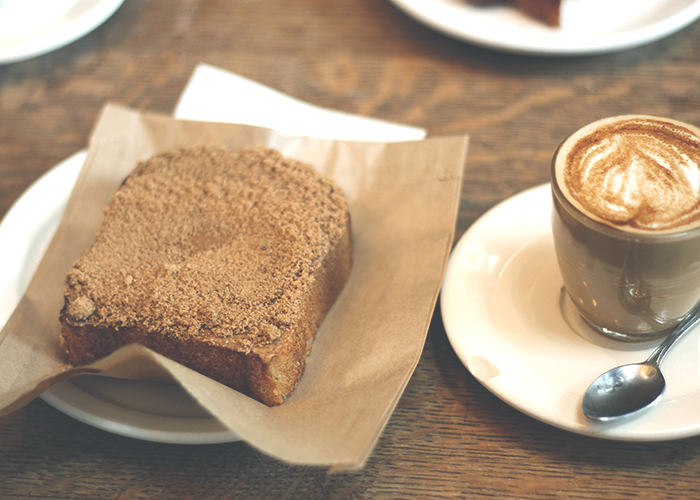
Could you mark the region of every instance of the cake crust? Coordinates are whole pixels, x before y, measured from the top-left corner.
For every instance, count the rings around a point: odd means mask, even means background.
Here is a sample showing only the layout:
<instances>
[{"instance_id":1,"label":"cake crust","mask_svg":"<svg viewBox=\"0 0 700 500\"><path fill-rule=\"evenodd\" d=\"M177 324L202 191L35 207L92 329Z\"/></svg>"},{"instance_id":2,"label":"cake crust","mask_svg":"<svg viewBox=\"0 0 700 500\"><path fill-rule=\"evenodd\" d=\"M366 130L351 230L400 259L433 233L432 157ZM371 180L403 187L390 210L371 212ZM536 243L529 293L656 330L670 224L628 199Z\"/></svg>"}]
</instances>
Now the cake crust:
<instances>
[{"instance_id":1,"label":"cake crust","mask_svg":"<svg viewBox=\"0 0 700 500\"><path fill-rule=\"evenodd\" d=\"M348 205L339 187L307 165L283 157L276 151L263 148L245 149L237 153L216 147L202 147L164 153L138 165L112 198L92 247L76 262L66 277L65 300L61 315L61 343L75 366L89 364L128 344L138 343L269 405L279 404L293 391L303 373L316 331L348 279L352 260L352 240Z\"/></svg>"}]
</instances>

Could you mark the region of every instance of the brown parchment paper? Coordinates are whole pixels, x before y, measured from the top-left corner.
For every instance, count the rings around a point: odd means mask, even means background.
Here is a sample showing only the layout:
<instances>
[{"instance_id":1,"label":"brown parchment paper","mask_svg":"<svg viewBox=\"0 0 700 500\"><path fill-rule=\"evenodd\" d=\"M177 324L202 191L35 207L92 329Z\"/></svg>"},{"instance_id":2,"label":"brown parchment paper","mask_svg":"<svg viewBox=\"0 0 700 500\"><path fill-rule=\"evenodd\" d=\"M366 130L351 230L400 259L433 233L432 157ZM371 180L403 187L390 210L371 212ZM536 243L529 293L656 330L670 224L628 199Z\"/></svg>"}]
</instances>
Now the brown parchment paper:
<instances>
[{"instance_id":1,"label":"brown parchment paper","mask_svg":"<svg viewBox=\"0 0 700 500\"><path fill-rule=\"evenodd\" d=\"M235 434L267 454L292 463L328 466L336 470L361 468L366 462L419 360L444 273L453 238L468 141L467 136L435 138L414 142L381 144L335 141L297 136L251 126L183 121L160 115L147 114L114 105L106 105L93 131L87 157L56 233L25 294L0 334L0 414L6 414L21 407L54 383L80 373L96 373L119 377L169 380L180 384L195 400ZM164 150L199 144L216 144L235 149L245 146L265 145L279 149L284 155L309 163L336 180L344 188L350 204L354 241L354 260L350 279L318 332L304 377L294 393L282 405L270 408L140 346L129 346L88 367L71 368L58 342L60 328L58 315L63 303L63 280L70 266L91 244L109 197L138 162Z\"/></svg>"}]
</instances>

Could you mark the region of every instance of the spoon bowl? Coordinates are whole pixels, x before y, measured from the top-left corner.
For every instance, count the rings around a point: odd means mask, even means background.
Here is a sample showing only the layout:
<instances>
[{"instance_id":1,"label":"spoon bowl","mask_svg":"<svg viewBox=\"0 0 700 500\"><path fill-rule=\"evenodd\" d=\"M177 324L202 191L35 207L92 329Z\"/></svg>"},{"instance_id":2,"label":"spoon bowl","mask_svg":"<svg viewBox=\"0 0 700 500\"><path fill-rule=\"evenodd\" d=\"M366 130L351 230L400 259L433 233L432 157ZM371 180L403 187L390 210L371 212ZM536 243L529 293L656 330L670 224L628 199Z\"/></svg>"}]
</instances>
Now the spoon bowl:
<instances>
[{"instance_id":1,"label":"spoon bowl","mask_svg":"<svg viewBox=\"0 0 700 500\"><path fill-rule=\"evenodd\" d=\"M665 388L665 379L656 365L648 363L624 365L609 371L598 377L587 390L583 403L583 411L586 416L593 419L604 421L613 420L620 417L634 413L652 404L663 392Z\"/></svg>"}]
</instances>

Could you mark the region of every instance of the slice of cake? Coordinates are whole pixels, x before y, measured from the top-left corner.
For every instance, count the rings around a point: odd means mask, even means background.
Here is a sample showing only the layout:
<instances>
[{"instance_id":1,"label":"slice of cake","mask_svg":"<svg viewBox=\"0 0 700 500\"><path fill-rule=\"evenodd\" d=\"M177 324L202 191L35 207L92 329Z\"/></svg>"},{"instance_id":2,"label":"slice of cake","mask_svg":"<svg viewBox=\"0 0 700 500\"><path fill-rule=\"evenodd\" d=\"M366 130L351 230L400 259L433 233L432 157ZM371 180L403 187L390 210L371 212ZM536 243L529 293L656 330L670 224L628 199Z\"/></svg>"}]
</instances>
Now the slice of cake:
<instances>
[{"instance_id":1,"label":"slice of cake","mask_svg":"<svg viewBox=\"0 0 700 500\"><path fill-rule=\"evenodd\" d=\"M293 391L304 371L315 333L349 277L352 255L350 219L347 202L340 188L309 166L283 157L276 151L262 148L245 149L237 153L217 147L201 147L160 154L139 165L112 197L92 247L73 266L66 277L65 304L61 312L61 343L74 366L89 364L126 345L138 343L271 406L280 403Z\"/></svg>"},{"instance_id":2,"label":"slice of cake","mask_svg":"<svg viewBox=\"0 0 700 500\"><path fill-rule=\"evenodd\" d=\"M555 27L560 25L560 13L562 0L515 0L516 5L520 10L529 15L544 22L549 25Z\"/></svg>"},{"instance_id":3,"label":"slice of cake","mask_svg":"<svg viewBox=\"0 0 700 500\"><path fill-rule=\"evenodd\" d=\"M475 5L484 6L492 5L513 4L524 13L549 25L555 27L560 25L561 7L562 0L466 0Z\"/></svg>"}]
</instances>

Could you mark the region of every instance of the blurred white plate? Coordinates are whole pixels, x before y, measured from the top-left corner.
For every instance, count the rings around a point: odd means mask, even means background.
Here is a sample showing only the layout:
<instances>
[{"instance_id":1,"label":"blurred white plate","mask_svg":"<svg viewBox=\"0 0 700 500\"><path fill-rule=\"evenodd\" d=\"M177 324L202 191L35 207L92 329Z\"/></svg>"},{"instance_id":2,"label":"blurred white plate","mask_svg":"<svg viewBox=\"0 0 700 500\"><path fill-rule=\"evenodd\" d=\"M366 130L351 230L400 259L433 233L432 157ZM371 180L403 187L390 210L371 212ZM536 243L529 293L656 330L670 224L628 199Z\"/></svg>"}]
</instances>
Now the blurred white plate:
<instances>
[{"instance_id":1,"label":"blurred white plate","mask_svg":"<svg viewBox=\"0 0 700 500\"><path fill-rule=\"evenodd\" d=\"M235 441L239 439L205 411L179 385L124 380L95 376L80 376L57 384L44 392L41 398L62 412L82 422L113 433L150 441L184 444L205 444ZM79 152L53 168L41 177L19 198L0 223L0 242L13 242L0 245L0 262L5 263L0 268L0 329L5 324L24 292L47 248L58 225L85 157L85 152Z\"/></svg>"},{"instance_id":2,"label":"blurred white plate","mask_svg":"<svg viewBox=\"0 0 700 500\"><path fill-rule=\"evenodd\" d=\"M551 196L548 184L528 190L501 203L485 214L463 235L451 255L441 293L441 310L448 337L459 358L479 382L498 397L524 413L551 425L581 434L616 440L635 441L658 441L700 435L700 327L688 332L669 353L662 366L668 387L655 406L626 419L607 423L588 421L581 411L582 397L589 384L600 374L618 365L645 360L653 346L636 346L634 350L594 334L572 310L567 298L562 301L562 283L555 258L550 227Z\"/></svg>"},{"instance_id":3,"label":"blurred white plate","mask_svg":"<svg viewBox=\"0 0 700 500\"><path fill-rule=\"evenodd\" d=\"M700 16L700 0L563 0L560 28L552 28L521 13L511 5L480 7L469 4L466 0L390 0L398 7L419 21L436 30L466 42L502 51L538 55L580 55L611 52L630 48L649 43L669 35L687 26Z\"/></svg>"},{"instance_id":4,"label":"blurred white plate","mask_svg":"<svg viewBox=\"0 0 700 500\"><path fill-rule=\"evenodd\" d=\"M16 62L38 56L62 47L82 37L106 21L122 4L125 0L18 0L6 1L0 4L0 64Z\"/></svg>"}]
</instances>

